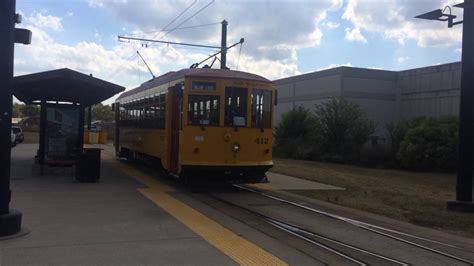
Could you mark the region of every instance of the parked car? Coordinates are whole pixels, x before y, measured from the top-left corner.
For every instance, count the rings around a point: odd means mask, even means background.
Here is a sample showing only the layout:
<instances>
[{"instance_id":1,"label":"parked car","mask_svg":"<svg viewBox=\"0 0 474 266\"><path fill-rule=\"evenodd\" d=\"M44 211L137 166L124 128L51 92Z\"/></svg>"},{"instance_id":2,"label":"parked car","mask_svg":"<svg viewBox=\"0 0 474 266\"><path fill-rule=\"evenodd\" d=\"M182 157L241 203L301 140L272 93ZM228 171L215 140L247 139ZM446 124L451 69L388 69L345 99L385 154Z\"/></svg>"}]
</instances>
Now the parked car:
<instances>
[{"instance_id":1,"label":"parked car","mask_svg":"<svg viewBox=\"0 0 474 266\"><path fill-rule=\"evenodd\" d=\"M24 140L24 134L21 127L17 126L12 126L12 129L16 137L16 142L18 143L22 143Z\"/></svg>"},{"instance_id":2,"label":"parked car","mask_svg":"<svg viewBox=\"0 0 474 266\"><path fill-rule=\"evenodd\" d=\"M13 131L13 128L11 131L11 147L17 146L16 145L17 141L16 140L16 136Z\"/></svg>"}]
</instances>

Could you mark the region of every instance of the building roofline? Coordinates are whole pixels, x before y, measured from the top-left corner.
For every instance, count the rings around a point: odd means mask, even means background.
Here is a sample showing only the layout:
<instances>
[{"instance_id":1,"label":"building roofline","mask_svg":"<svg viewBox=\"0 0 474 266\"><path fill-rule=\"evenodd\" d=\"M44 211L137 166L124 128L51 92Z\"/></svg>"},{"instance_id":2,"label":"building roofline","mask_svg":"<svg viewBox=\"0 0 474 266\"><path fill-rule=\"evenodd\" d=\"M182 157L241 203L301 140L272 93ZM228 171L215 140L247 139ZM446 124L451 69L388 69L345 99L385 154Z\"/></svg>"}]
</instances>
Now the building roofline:
<instances>
[{"instance_id":1,"label":"building roofline","mask_svg":"<svg viewBox=\"0 0 474 266\"><path fill-rule=\"evenodd\" d=\"M284 84L306 79L306 77L310 77L319 78L327 76L342 74L347 70L364 71L368 71L376 73L376 72L380 73L382 72L394 74L397 74L408 71L425 69L433 67L442 67L444 66L460 64L462 62L458 61L457 62L443 63L445 64L427 66L395 71L396 70L387 70L381 69L367 68L347 66L340 66L332 68L316 71L311 72L293 76L283 78L274 80L275 83Z\"/></svg>"}]
</instances>

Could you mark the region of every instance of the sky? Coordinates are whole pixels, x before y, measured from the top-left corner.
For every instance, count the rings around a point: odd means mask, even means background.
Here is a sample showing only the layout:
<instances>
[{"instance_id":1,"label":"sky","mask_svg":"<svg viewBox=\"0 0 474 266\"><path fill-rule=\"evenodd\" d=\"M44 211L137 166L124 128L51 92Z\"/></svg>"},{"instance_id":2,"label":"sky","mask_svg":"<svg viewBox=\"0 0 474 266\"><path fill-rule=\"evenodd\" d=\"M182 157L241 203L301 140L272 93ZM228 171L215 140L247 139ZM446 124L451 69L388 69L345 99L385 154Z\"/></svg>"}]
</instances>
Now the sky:
<instances>
[{"instance_id":1,"label":"sky","mask_svg":"<svg viewBox=\"0 0 474 266\"><path fill-rule=\"evenodd\" d=\"M23 22L16 26L32 30L33 36L31 45L16 45L14 71L16 76L65 67L124 86L127 90L138 86L152 77L136 52L140 52L156 76L185 68L204 59L217 50L136 41L118 42L117 35L159 40L220 46L221 20L228 20L228 45L235 43L243 37L245 42L228 51L227 64L231 69L255 73L272 80L339 66L347 66L393 70L400 70L459 61L461 57L462 25L449 29L446 22L430 21L414 19L416 15L447 6L452 6L461 1L447 0L273 0L188 0L184 1L166 0L17 0L17 12L23 16ZM452 7L452 14L462 21L462 9ZM114 97L104 103L113 102Z\"/></svg>"}]
</instances>

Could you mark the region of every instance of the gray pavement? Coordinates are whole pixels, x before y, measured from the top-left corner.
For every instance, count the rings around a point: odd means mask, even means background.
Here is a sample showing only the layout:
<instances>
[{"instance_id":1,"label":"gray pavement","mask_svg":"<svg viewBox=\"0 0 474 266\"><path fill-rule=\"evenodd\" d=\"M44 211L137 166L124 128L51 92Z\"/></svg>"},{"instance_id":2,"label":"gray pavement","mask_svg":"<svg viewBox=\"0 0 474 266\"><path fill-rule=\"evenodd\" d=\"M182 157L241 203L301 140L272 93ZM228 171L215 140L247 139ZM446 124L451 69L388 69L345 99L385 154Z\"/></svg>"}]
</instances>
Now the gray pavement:
<instances>
[{"instance_id":1,"label":"gray pavement","mask_svg":"<svg viewBox=\"0 0 474 266\"><path fill-rule=\"evenodd\" d=\"M20 144L12 150L12 185L13 195L11 207L23 211L23 224L31 233L19 238L0 241L0 265L138 265L182 264L230 265L236 263L232 260L164 211L152 203L135 189L144 186L106 163L102 163L102 177L99 183L89 184L77 183L73 181L72 173L59 175L33 176L31 169L36 146L31 144Z\"/></svg>"}]
</instances>

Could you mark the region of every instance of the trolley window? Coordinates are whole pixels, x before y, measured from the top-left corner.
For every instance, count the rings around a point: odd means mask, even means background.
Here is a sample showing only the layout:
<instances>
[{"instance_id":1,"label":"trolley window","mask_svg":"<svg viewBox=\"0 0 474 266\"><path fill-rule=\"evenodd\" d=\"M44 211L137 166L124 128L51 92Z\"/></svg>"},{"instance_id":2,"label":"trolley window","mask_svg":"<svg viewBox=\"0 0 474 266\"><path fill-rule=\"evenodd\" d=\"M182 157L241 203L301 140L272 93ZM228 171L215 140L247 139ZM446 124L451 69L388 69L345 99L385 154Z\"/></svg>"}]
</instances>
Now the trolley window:
<instances>
[{"instance_id":1,"label":"trolley window","mask_svg":"<svg viewBox=\"0 0 474 266\"><path fill-rule=\"evenodd\" d=\"M247 110L247 99L248 89L246 88L230 87L226 87L225 94L225 126L244 127L246 126Z\"/></svg>"},{"instance_id":2,"label":"trolley window","mask_svg":"<svg viewBox=\"0 0 474 266\"><path fill-rule=\"evenodd\" d=\"M253 89L251 97L252 108L252 127L257 128L271 128L271 118L272 118L271 114L272 104L271 105L272 99L272 92L267 90Z\"/></svg>"},{"instance_id":3,"label":"trolley window","mask_svg":"<svg viewBox=\"0 0 474 266\"><path fill-rule=\"evenodd\" d=\"M192 82L192 90L200 90L215 91L216 89L216 83L214 82Z\"/></svg>"},{"instance_id":4,"label":"trolley window","mask_svg":"<svg viewBox=\"0 0 474 266\"><path fill-rule=\"evenodd\" d=\"M208 125L219 126L219 103L220 97L212 95L189 95L188 102L188 125Z\"/></svg>"}]
</instances>

